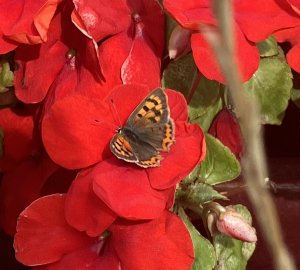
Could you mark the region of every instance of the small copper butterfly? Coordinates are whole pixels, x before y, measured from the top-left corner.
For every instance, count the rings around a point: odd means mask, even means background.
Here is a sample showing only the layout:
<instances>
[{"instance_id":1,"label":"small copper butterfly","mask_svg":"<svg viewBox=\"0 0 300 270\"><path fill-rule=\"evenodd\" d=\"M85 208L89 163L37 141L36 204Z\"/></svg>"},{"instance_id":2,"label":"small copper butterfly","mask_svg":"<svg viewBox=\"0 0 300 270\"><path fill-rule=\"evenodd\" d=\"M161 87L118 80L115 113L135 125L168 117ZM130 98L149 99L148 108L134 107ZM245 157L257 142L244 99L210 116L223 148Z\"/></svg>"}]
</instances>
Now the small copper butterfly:
<instances>
[{"instance_id":1,"label":"small copper butterfly","mask_svg":"<svg viewBox=\"0 0 300 270\"><path fill-rule=\"evenodd\" d=\"M134 163L143 168L156 167L160 165L160 161L163 159L159 152L159 151L168 152L175 139L175 129L174 122L170 117L170 110L168 104L168 99L166 94L162 88L157 88L148 95L145 98L130 115L125 126L118 129L117 133L115 134L110 143L111 152L117 157L126 161Z\"/></svg>"}]
</instances>

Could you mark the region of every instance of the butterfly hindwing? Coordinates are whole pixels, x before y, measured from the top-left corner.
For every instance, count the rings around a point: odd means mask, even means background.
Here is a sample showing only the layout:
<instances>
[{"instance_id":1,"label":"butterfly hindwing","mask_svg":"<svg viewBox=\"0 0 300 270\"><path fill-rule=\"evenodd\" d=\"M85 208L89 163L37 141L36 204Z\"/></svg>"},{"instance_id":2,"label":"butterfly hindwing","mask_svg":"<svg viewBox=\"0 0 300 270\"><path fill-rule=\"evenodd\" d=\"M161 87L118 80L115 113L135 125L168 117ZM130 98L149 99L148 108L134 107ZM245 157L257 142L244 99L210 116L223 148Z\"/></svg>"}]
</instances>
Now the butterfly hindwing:
<instances>
[{"instance_id":1,"label":"butterfly hindwing","mask_svg":"<svg viewBox=\"0 0 300 270\"><path fill-rule=\"evenodd\" d=\"M143 167L153 167L158 166L160 161L162 158L157 150L151 145L144 141L139 139L132 131L126 128L122 128L124 129L120 129L119 133L114 136L111 142L110 147L112 152L119 158L129 162L134 162Z\"/></svg>"},{"instance_id":2,"label":"butterfly hindwing","mask_svg":"<svg viewBox=\"0 0 300 270\"><path fill-rule=\"evenodd\" d=\"M138 159L135 154L131 145L131 142L123 135L119 133L117 133L113 138L110 144L110 148L113 153L119 158L125 160L129 162L136 162L139 160Z\"/></svg>"}]
</instances>

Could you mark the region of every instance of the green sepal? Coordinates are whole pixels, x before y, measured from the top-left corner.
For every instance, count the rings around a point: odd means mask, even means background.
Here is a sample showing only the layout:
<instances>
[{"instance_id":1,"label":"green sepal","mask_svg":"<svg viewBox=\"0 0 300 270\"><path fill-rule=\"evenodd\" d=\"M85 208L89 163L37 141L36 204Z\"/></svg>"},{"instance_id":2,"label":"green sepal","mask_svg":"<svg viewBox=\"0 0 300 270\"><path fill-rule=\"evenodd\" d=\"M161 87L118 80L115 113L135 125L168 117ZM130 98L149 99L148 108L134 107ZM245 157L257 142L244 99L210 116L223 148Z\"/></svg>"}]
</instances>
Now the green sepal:
<instances>
[{"instance_id":1,"label":"green sepal","mask_svg":"<svg viewBox=\"0 0 300 270\"><path fill-rule=\"evenodd\" d=\"M184 203L191 204L195 206L198 206L211 201L219 199L228 199L223 195L218 192L218 191L214 190L212 186L210 185L198 182L188 185L186 185L182 184L176 193L176 200L178 200Z\"/></svg>"},{"instance_id":2,"label":"green sepal","mask_svg":"<svg viewBox=\"0 0 300 270\"><path fill-rule=\"evenodd\" d=\"M279 51L278 49L278 45L276 39L272 36L270 36L270 37L263 41L259 42L256 44L259 50L260 56L263 57L269 57L278 55Z\"/></svg>"}]
</instances>

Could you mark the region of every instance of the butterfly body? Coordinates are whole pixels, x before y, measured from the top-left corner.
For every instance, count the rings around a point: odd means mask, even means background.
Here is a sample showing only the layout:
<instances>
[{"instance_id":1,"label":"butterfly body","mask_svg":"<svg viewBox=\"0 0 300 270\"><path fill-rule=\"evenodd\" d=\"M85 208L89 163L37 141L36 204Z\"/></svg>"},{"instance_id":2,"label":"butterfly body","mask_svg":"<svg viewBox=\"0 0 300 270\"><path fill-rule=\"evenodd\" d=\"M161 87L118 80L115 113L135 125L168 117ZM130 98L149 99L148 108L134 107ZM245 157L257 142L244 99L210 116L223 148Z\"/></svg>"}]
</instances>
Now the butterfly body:
<instances>
[{"instance_id":1,"label":"butterfly body","mask_svg":"<svg viewBox=\"0 0 300 270\"><path fill-rule=\"evenodd\" d=\"M170 147L174 141L174 125L173 121L170 117L170 113L165 92L161 88L157 88L147 96L129 117L125 126L126 127L119 128L117 133L113 138L110 144L110 149L117 157L126 161L135 163L139 166L146 168L159 166L162 159L162 157L159 152L160 151L168 152Z\"/></svg>"}]
</instances>

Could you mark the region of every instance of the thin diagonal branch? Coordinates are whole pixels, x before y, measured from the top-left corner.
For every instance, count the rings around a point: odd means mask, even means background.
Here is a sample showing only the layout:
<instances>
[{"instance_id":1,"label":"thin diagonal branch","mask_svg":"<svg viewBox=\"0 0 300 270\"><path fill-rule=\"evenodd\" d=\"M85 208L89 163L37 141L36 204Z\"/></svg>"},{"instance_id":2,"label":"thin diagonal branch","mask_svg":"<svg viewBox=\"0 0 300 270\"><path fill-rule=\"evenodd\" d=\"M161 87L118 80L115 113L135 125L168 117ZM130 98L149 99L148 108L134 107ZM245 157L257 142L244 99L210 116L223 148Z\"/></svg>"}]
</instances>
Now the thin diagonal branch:
<instances>
[{"instance_id":1,"label":"thin diagonal branch","mask_svg":"<svg viewBox=\"0 0 300 270\"><path fill-rule=\"evenodd\" d=\"M213 0L215 12L220 28L216 29L208 26L201 27L201 31L213 49L218 60L223 73L227 81L237 114L243 135L246 151L242 161L243 171L243 175L248 187L247 191L253 205L264 236L268 244L269 249L273 259L274 268L280 270L292 270L296 269L283 240L276 210L270 194L265 185L265 178L268 176L266 166L265 156L258 110L256 102L246 97L243 91L239 72L234 58L233 17L231 7L231 1L219 0Z\"/></svg>"}]
</instances>

